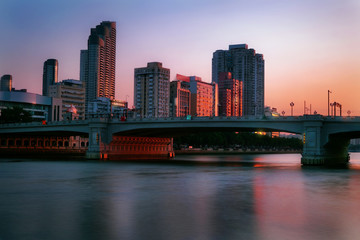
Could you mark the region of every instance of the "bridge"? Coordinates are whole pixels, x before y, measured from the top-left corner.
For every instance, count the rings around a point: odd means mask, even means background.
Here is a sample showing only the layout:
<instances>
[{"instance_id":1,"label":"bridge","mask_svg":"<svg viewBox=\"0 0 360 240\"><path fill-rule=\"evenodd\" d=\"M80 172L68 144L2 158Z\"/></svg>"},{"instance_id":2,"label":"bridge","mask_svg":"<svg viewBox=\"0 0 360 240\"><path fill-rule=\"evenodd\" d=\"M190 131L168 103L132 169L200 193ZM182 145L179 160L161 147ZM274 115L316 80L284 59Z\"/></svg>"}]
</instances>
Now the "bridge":
<instances>
[{"instance_id":1,"label":"bridge","mask_svg":"<svg viewBox=\"0 0 360 240\"><path fill-rule=\"evenodd\" d=\"M115 136L156 137L171 137L198 132L215 131L236 131L240 132L245 131L255 131L284 132L302 134L304 142L301 163L305 165L321 165L329 163L346 163L349 159L347 148L351 138L355 138L360 137L360 117L325 117L321 115L305 115L296 117L195 117L191 119L181 118L139 118L129 119L122 121L118 118L102 116L97 117L86 120L80 120L53 122L48 122L45 126L38 122L15 124L0 124L0 136L9 136L13 134L23 135L36 134L68 136L73 135L88 136L89 140L89 144L86 155L89 158L99 158L103 150L101 144L110 144Z\"/></svg>"}]
</instances>

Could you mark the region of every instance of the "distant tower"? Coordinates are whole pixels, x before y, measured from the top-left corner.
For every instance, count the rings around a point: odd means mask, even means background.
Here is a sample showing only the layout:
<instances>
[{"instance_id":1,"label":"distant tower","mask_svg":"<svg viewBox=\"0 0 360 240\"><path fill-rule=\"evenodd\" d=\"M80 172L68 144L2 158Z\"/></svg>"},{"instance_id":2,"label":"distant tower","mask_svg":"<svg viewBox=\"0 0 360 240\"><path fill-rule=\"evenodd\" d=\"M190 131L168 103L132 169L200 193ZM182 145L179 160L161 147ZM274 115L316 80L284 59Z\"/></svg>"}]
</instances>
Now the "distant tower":
<instances>
[{"instance_id":1,"label":"distant tower","mask_svg":"<svg viewBox=\"0 0 360 240\"><path fill-rule=\"evenodd\" d=\"M1 78L1 84L0 91L11 91L12 87L12 75L3 75Z\"/></svg>"},{"instance_id":2,"label":"distant tower","mask_svg":"<svg viewBox=\"0 0 360 240\"><path fill-rule=\"evenodd\" d=\"M116 22L104 21L101 24L91 29L91 33L88 39L88 50L81 50L80 60L81 58L80 67L80 80L85 82L86 90L86 102L85 100L86 114L88 111L88 102L96 99L100 97L105 97L111 99L115 98L115 73L116 51Z\"/></svg>"},{"instance_id":3,"label":"distant tower","mask_svg":"<svg viewBox=\"0 0 360 240\"><path fill-rule=\"evenodd\" d=\"M239 44L237 45L230 45L228 50L218 50L213 53L212 64L212 81L218 83L219 83L219 74L222 72L230 72L233 78L243 83L243 104L243 115L264 115L264 62L263 55L256 53L254 49L248 49L248 44Z\"/></svg>"},{"instance_id":4,"label":"distant tower","mask_svg":"<svg viewBox=\"0 0 360 240\"><path fill-rule=\"evenodd\" d=\"M158 62L152 62L147 64L147 67L141 68L136 68L134 71L134 104L137 110L137 116L142 117L169 117L169 108L170 86L170 69L164 68L162 67L162 63Z\"/></svg>"},{"instance_id":5,"label":"distant tower","mask_svg":"<svg viewBox=\"0 0 360 240\"><path fill-rule=\"evenodd\" d=\"M48 59L48 60L44 62L43 73L43 88L42 95L45 96L49 96L48 91L49 86L52 85L53 85L58 82L58 61L55 59Z\"/></svg>"}]
</instances>

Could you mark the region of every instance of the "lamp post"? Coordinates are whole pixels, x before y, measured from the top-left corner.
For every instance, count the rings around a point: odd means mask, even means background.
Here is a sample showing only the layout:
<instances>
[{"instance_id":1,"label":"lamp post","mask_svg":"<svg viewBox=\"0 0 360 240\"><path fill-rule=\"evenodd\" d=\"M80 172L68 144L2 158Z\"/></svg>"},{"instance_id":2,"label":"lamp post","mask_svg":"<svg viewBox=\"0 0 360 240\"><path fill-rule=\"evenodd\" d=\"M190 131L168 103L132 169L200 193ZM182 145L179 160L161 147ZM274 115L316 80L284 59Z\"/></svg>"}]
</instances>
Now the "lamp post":
<instances>
[{"instance_id":1,"label":"lamp post","mask_svg":"<svg viewBox=\"0 0 360 240\"><path fill-rule=\"evenodd\" d=\"M291 109L291 116L293 116L293 111L294 103L292 102L290 103Z\"/></svg>"},{"instance_id":2,"label":"lamp post","mask_svg":"<svg viewBox=\"0 0 360 240\"><path fill-rule=\"evenodd\" d=\"M329 108L330 104L330 93L332 93L329 89L328 92L328 116L330 116L330 110Z\"/></svg>"},{"instance_id":3,"label":"lamp post","mask_svg":"<svg viewBox=\"0 0 360 240\"><path fill-rule=\"evenodd\" d=\"M330 103L331 112L331 116L333 116L333 103Z\"/></svg>"}]
</instances>

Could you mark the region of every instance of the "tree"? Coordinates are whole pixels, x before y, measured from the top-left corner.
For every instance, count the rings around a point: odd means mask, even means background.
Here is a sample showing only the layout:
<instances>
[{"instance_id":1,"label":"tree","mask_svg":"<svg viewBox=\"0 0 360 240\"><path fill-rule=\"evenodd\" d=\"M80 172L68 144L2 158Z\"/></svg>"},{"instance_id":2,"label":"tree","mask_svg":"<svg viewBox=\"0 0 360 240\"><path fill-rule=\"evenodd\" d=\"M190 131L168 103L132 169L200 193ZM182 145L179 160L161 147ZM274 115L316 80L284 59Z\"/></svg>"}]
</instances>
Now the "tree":
<instances>
[{"instance_id":1,"label":"tree","mask_svg":"<svg viewBox=\"0 0 360 240\"><path fill-rule=\"evenodd\" d=\"M13 108L1 109L0 123L12 123L31 122L32 120L32 118L31 113L18 106L14 106Z\"/></svg>"}]
</instances>

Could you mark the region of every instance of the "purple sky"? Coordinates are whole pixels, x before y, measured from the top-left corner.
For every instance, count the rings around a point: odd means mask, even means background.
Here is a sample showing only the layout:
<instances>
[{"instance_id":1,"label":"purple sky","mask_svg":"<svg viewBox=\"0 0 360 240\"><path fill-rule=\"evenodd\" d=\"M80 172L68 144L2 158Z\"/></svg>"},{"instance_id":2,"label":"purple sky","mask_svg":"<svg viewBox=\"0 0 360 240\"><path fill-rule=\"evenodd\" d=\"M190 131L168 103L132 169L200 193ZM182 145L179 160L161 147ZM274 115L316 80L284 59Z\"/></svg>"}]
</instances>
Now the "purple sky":
<instances>
[{"instance_id":1,"label":"purple sky","mask_svg":"<svg viewBox=\"0 0 360 240\"><path fill-rule=\"evenodd\" d=\"M327 89L332 90L331 100L342 103L344 112L350 110L352 115L360 115L360 99L358 95L360 88L360 0L319 0L315 1L305 0L248 0L155 0L151 1L139 0L71 0L54 1L44 0L0 0L0 27L1 31L0 58L0 75L7 74L13 75L13 87L18 88L27 88L29 92L42 93L42 70L44 61L49 58L56 58L59 62L59 80L70 78L79 79L80 49L86 49L90 28L105 20L117 21L116 98L123 100L127 99L131 107L133 100L133 72L135 67L144 67L149 61L158 61L171 70L171 80L177 74L201 76L204 81L211 82L211 63L212 53L218 49L227 49L229 44L246 43L260 53L264 54L265 62L265 103L289 114L291 100L295 103L294 112L302 115L304 100L320 113L327 114Z\"/></svg>"}]
</instances>

